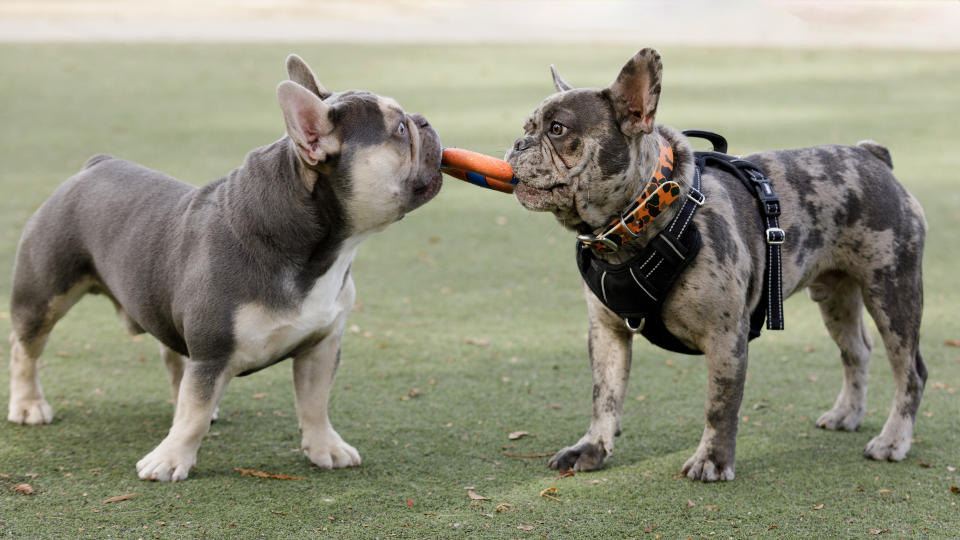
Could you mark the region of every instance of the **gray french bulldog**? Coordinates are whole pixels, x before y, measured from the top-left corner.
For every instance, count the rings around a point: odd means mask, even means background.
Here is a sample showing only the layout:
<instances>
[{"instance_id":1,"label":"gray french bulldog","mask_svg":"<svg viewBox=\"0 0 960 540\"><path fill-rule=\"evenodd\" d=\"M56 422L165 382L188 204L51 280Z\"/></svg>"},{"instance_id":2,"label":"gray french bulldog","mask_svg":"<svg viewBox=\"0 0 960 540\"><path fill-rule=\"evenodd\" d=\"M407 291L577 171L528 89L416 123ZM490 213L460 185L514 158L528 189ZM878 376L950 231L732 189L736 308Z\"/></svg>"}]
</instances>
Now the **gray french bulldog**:
<instances>
[{"instance_id":1,"label":"gray french bulldog","mask_svg":"<svg viewBox=\"0 0 960 540\"><path fill-rule=\"evenodd\" d=\"M828 146L764 152L744 157L764 169L780 197L786 242L782 247L783 296L805 289L819 305L826 328L840 349L845 378L835 404L815 424L830 430L857 430L865 413L868 367L873 342L863 320L864 306L875 322L883 340L896 383L892 408L881 433L869 442L863 454L870 459L900 461L906 456L927 373L918 348L922 305L921 259L927 227L921 206L893 176L889 151L875 142L863 141L854 146ZM552 212L564 227L588 236L608 225L642 192L658 165L657 140L667 140L675 158L673 177L688 192L694 171L693 152L686 138L675 129L654 123L661 87L662 63L657 51L644 48L626 63L612 84L602 89L573 89L553 71L556 93L546 98L526 121L525 134L506 155L520 181L515 193L520 203L529 210ZM693 219L702 237L702 248L666 297L661 316L666 328L687 347L705 353L708 373L705 428L697 449L681 468L686 477L707 481L734 479L736 434L747 366L749 317L760 300L765 270L764 231L756 199L735 177L718 169L706 168L701 179L705 203ZM631 364L632 331L585 285L589 319L589 354L593 377L593 414L589 430L578 442L557 452L548 463L554 469L594 470L611 455L618 434ZM646 245L676 214L683 196L618 252L601 255L606 262L622 263Z\"/></svg>"},{"instance_id":2,"label":"gray french bulldog","mask_svg":"<svg viewBox=\"0 0 960 540\"><path fill-rule=\"evenodd\" d=\"M27 223L17 251L12 293L9 421L22 424L49 424L54 416L37 380L36 363L56 322L85 294L103 294L112 301L121 320L132 334L151 333L161 344L176 405L172 427L165 439L136 465L139 477L146 480L177 481L186 478L229 381L292 357L296 407L302 435L301 448L314 464L327 469L360 465L360 455L331 426L327 411L328 396L340 359L341 336L356 295L350 268L360 242L436 196L441 186L439 137L423 116L406 113L394 100L363 91L328 92L301 58L291 54L286 63L289 78L276 87L288 134L276 142L250 151L241 167L199 189L137 164L104 155L95 156L52 194Z\"/></svg>"}]
</instances>

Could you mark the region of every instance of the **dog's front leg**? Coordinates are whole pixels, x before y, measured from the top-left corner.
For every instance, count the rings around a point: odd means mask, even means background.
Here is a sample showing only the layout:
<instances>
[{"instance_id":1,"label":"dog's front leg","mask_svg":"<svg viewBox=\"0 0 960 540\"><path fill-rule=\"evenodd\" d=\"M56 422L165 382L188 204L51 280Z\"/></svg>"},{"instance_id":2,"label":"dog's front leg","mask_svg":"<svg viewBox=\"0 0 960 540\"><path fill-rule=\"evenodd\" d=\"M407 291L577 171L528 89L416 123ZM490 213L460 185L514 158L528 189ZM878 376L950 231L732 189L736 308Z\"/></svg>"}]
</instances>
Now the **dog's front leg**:
<instances>
[{"instance_id":1,"label":"dog's front leg","mask_svg":"<svg viewBox=\"0 0 960 540\"><path fill-rule=\"evenodd\" d=\"M692 479L706 482L733 480L735 475L735 453L739 411L742 399L747 365L747 337L745 331L743 335L724 335L712 340L706 348L706 356L708 376L706 410L706 423L700 443L694 455L684 463L681 473Z\"/></svg>"},{"instance_id":2,"label":"dog's front leg","mask_svg":"<svg viewBox=\"0 0 960 540\"><path fill-rule=\"evenodd\" d=\"M296 405L302 436L301 449L314 464L325 469L341 468L361 465L361 459L357 450L343 440L333 428L328 418L328 400L333 381L340 362L341 342L348 313L355 296L353 281L349 277L337 303L345 308L329 334L315 346L294 358L293 367Z\"/></svg>"},{"instance_id":3,"label":"dog's front leg","mask_svg":"<svg viewBox=\"0 0 960 540\"><path fill-rule=\"evenodd\" d=\"M593 415L588 432L574 445L562 449L551 458L548 464L551 469L586 471L599 469L613 452L615 436L619 436L622 411L630 372L632 334L618 316L604 306L598 298L584 285L590 324L588 347L593 380Z\"/></svg>"},{"instance_id":4,"label":"dog's front leg","mask_svg":"<svg viewBox=\"0 0 960 540\"><path fill-rule=\"evenodd\" d=\"M226 369L207 362L186 361L180 382L174 416L173 424L166 438L152 451L137 463L136 467L140 478L144 480L169 481L178 481L186 479L190 468L195 464L197 451L203 438L209 429L212 416L227 386L230 376Z\"/></svg>"}]
</instances>

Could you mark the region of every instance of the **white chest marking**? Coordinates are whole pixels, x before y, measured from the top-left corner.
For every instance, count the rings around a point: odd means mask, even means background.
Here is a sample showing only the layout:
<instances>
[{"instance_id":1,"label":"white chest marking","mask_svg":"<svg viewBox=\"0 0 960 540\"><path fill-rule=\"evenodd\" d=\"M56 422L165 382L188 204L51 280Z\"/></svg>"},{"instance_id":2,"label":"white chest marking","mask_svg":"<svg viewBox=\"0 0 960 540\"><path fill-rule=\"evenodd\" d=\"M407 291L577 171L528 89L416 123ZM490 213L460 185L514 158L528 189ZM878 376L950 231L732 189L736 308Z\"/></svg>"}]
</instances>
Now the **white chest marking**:
<instances>
[{"instance_id":1,"label":"white chest marking","mask_svg":"<svg viewBox=\"0 0 960 540\"><path fill-rule=\"evenodd\" d=\"M234 325L235 351L229 363L238 373L259 368L274 360L280 355L290 351L309 337L331 331L341 315L346 315L352 309L355 295L352 283L344 283L344 276L353 260L359 244L366 235L346 239L337 258L325 274L318 279L300 304L289 310L277 311L255 303L242 304L235 313Z\"/></svg>"}]
</instances>

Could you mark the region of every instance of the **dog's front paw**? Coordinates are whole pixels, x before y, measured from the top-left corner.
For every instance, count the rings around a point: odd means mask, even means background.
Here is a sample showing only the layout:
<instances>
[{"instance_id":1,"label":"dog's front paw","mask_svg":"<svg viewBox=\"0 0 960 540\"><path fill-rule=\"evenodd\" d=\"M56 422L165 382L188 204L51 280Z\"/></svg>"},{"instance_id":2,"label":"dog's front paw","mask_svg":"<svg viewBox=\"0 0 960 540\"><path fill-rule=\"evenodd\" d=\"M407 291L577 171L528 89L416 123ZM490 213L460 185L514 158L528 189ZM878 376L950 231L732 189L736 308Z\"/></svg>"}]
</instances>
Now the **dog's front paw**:
<instances>
[{"instance_id":1,"label":"dog's front paw","mask_svg":"<svg viewBox=\"0 0 960 540\"><path fill-rule=\"evenodd\" d=\"M142 480L178 482L187 478L189 470L195 464L196 453L168 444L164 441L156 448L137 463L136 467L139 476Z\"/></svg>"},{"instance_id":2,"label":"dog's front paw","mask_svg":"<svg viewBox=\"0 0 960 540\"><path fill-rule=\"evenodd\" d=\"M818 427L830 430L856 431L860 426L864 413L863 409L857 409L850 407L834 407L834 408L822 414L816 422Z\"/></svg>"},{"instance_id":3,"label":"dog's front paw","mask_svg":"<svg viewBox=\"0 0 960 540\"><path fill-rule=\"evenodd\" d=\"M710 457L709 452L699 450L693 456L686 461L680 473L694 480L700 480L704 482L727 481L733 480L735 476L733 463L723 463L716 459Z\"/></svg>"},{"instance_id":4,"label":"dog's front paw","mask_svg":"<svg viewBox=\"0 0 960 540\"><path fill-rule=\"evenodd\" d=\"M586 441L581 441L574 445L561 449L549 460L548 465L551 469L564 471L572 469L576 471L590 471L600 469L604 463L609 454L602 444Z\"/></svg>"},{"instance_id":5,"label":"dog's front paw","mask_svg":"<svg viewBox=\"0 0 960 540\"><path fill-rule=\"evenodd\" d=\"M357 466L361 465L361 458L357 450L346 442L331 428L316 436L309 438L305 435L300 447L313 464L325 469L331 469Z\"/></svg>"},{"instance_id":6,"label":"dog's front paw","mask_svg":"<svg viewBox=\"0 0 960 540\"><path fill-rule=\"evenodd\" d=\"M902 461L911 447L910 436L891 436L883 432L871 440L867 445L864 451L864 456L868 458L881 461L885 460L894 461Z\"/></svg>"},{"instance_id":7,"label":"dog's front paw","mask_svg":"<svg viewBox=\"0 0 960 540\"><path fill-rule=\"evenodd\" d=\"M52 423L53 417L53 410L46 400L41 397L40 399L23 399L17 400L11 399L8 410L8 421L18 424L36 425Z\"/></svg>"}]
</instances>

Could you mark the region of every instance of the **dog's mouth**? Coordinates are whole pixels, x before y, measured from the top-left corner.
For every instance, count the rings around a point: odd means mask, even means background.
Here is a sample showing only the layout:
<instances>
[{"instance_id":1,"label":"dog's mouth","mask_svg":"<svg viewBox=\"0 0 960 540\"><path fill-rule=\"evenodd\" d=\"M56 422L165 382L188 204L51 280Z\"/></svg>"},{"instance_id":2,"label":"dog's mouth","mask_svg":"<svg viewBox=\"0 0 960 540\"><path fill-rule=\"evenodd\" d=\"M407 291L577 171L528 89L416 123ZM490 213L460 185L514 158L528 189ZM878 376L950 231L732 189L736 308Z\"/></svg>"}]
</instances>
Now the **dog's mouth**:
<instances>
[{"instance_id":1,"label":"dog's mouth","mask_svg":"<svg viewBox=\"0 0 960 540\"><path fill-rule=\"evenodd\" d=\"M407 211L412 210L421 206L435 197L439 192L442 185L442 174L438 169L435 175L431 176L428 180L415 187L412 192L411 199L411 204Z\"/></svg>"},{"instance_id":2,"label":"dog's mouth","mask_svg":"<svg viewBox=\"0 0 960 540\"><path fill-rule=\"evenodd\" d=\"M562 202L572 200L572 187L568 184L559 183L543 187L538 187L522 182L515 187L514 193L519 202L526 208L535 211L552 211L563 206Z\"/></svg>"}]
</instances>

